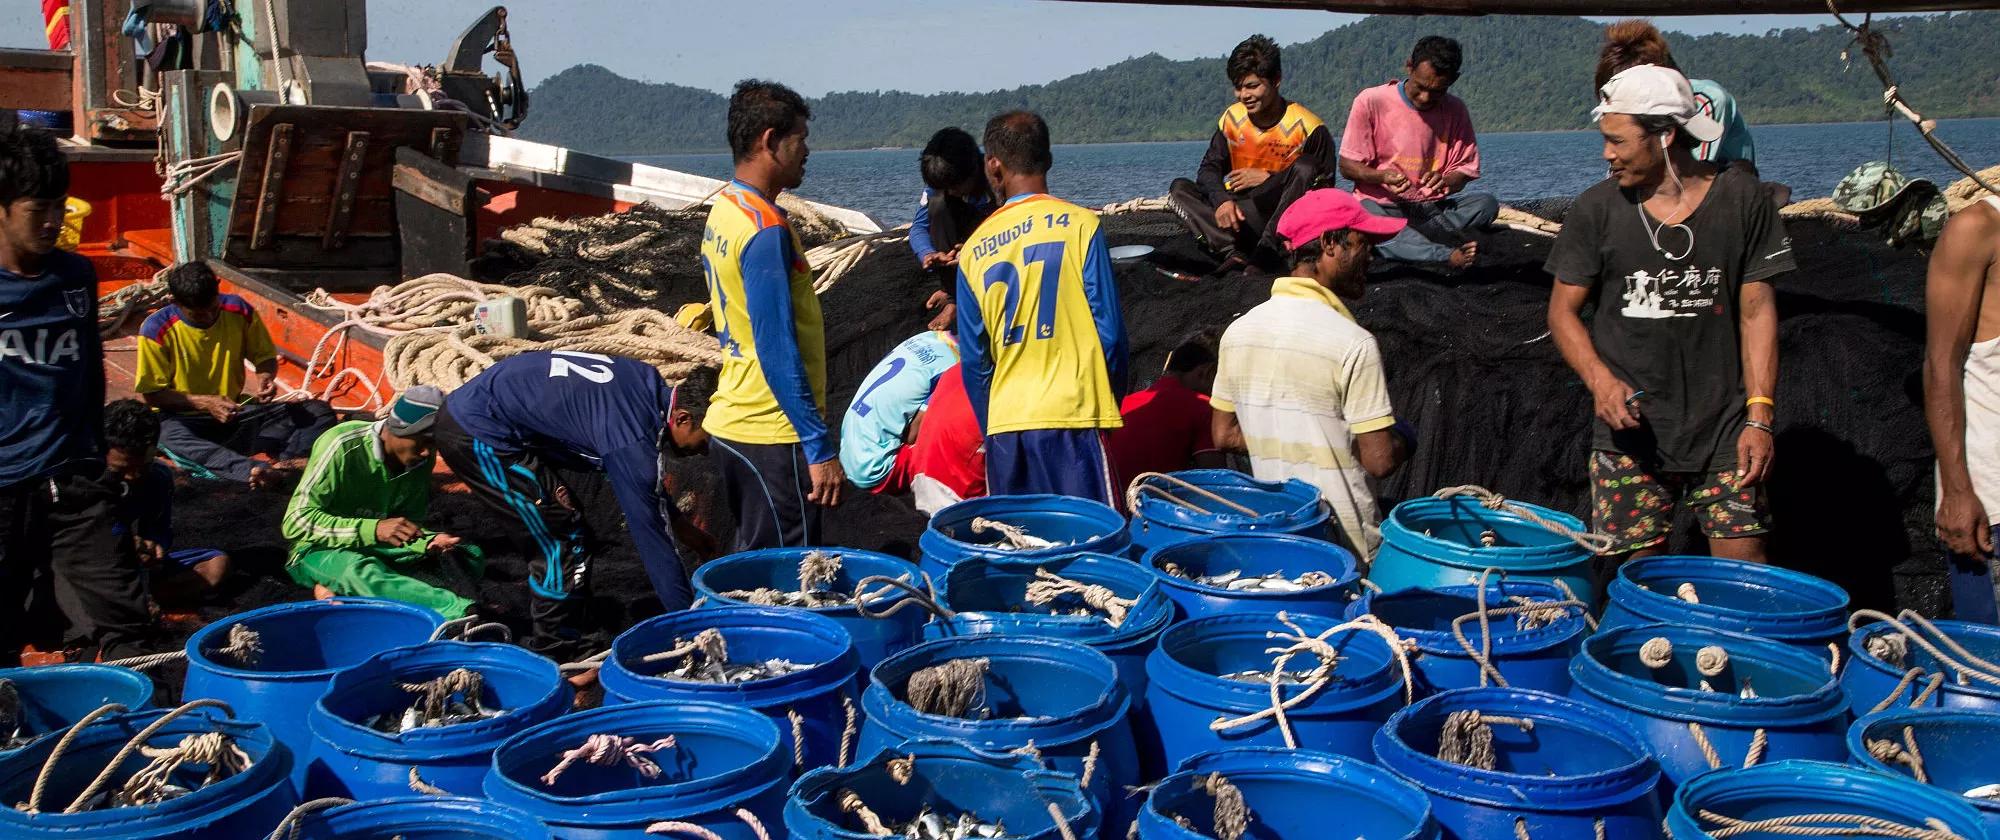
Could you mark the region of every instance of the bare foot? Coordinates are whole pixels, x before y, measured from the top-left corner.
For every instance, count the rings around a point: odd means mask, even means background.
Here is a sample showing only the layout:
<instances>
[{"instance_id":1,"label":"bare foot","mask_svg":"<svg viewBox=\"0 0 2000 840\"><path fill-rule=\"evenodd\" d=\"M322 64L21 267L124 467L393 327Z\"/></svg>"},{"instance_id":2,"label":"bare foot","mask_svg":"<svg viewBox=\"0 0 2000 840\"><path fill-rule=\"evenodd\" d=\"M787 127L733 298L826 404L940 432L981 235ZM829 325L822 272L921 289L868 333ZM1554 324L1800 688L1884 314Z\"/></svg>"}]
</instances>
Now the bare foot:
<instances>
[{"instance_id":1,"label":"bare foot","mask_svg":"<svg viewBox=\"0 0 2000 840\"><path fill-rule=\"evenodd\" d=\"M335 592L323 585L319 584L314 584L314 598L318 600L329 600L338 596Z\"/></svg>"},{"instance_id":2,"label":"bare foot","mask_svg":"<svg viewBox=\"0 0 2000 840\"><path fill-rule=\"evenodd\" d=\"M268 490L283 491L297 476L297 471L277 466L260 466L252 468L248 485L254 490Z\"/></svg>"},{"instance_id":3,"label":"bare foot","mask_svg":"<svg viewBox=\"0 0 2000 840\"><path fill-rule=\"evenodd\" d=\"M1455 269L1464 269L1470 266L1475 262L1477 255L1477 242L1466 242L1453 251L1448 261L1450 266Z\"/></svg>"}]
</instances>

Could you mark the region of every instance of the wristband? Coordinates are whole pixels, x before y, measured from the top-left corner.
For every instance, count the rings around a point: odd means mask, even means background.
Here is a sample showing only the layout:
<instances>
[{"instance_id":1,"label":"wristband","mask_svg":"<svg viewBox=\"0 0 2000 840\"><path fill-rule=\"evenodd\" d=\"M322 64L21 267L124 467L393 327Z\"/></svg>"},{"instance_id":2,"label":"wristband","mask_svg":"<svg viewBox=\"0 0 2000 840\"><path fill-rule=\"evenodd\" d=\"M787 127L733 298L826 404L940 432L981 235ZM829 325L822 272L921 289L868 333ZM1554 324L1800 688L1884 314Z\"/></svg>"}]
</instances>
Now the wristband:
<instances>
[{"instance_id":1,"label":"wristband","mask_svg":"<svg viewBox=\"0 0 2000 840\"><path fill-rule=\"evenodd\" d=\"M1746 406L1765 405L1775 409L1775 403L1772 398L1764 396L1751 396L1746 401Z\"/></svg>"},{"instance_id":2,"label":"wristband","mask_svg":"<svg viewBox=\"0 0 2000 840\"><path fill-rule=\"evenodd\" d=\"M1745 420L1745 426L1763 431L1767 433L1774 433L1773 427L1769 424L1754 420Z\"/></svg>"}]
</instances>

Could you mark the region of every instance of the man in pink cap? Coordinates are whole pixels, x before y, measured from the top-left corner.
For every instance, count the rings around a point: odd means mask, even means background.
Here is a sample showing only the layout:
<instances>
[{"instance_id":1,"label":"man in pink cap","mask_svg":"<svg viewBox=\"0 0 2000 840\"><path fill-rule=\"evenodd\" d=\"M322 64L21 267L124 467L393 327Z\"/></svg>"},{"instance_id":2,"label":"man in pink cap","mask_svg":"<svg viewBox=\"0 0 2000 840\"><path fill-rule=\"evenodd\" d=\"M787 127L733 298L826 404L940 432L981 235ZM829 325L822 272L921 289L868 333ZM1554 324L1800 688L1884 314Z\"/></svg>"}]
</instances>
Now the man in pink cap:
<instances>
[{"instance_id":1,"label":"man in pink cap","mask_svg":"<svg viewBox=\"0 0 2000 840\"><path fill-rule=\"evenodd\" d=\"M1274 281L1270 300L1254 308L1230 325L1222 337L1212 398L1214 443L1222 450L1248 452L1255 477L1266 480L1300 478L1318 487L1340 521L1341 541L1366 560L1379 542L1375 497L1368 481L1388 475L1406 459L1409 440L1397 431L1376 340L1355 321L1346 301L1361 299L1371 249L1406 228L1406 220L1369 214L1352 194L1333 188L1306 193L1282 214L1276 229L1287 250L1291 273Z\"/></svg>"},{"instance_id":2,"label":"man in pink cap","mask_svg":"<svg viewBox=\"0 0 2000 840\"><path fill-rule=\"evenodd\" d=\"M1614 75L1601 89L1597 116L1610 177L1580 195L1544 267L1555 279L1548 314L1550 330L1564 357L1593 394L1596 418L1589 469L1594 527L1617 541L1599 576L1606 579L1619 560L1664 552L1678 511L1689 510L1715 556L1763 561L1770 521L1761 486L1773 464L1778 321L1772 278L1794 268L1790 241L1770 196L1749 171L1696 160L1697 147L1720 137L1723 126L1698 110L1688 81L1674 69L1641 64ZM1594 301L1595 315L1587 327L1580 311Z\"/></svg>"}]
</instances>

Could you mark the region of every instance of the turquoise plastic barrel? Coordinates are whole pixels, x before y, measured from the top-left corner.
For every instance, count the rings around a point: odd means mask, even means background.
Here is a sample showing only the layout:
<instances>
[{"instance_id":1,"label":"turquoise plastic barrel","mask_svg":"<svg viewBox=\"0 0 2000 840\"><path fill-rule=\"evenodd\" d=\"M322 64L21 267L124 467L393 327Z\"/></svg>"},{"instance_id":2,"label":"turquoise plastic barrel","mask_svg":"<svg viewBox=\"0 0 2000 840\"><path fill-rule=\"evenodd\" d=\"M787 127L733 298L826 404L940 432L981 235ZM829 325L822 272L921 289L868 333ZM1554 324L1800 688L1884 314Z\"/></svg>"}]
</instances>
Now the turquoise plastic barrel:
<instances>
[{"instance_id":1,"label":"turquoise plastic barrel","mask_svg":"<svg viewBox=\"0 0 2000 840\"><path fill-rule=\"evenodd\" d=\"M969 556L984 556L1030 561L1084 553L1124 554L1129 541L1125 518L1112 508L1099 502L1058 495L1020 495L973 498L944 508L933 515L919 541L921 570L940 581L952 565ZM984 518L1020 527L1028 534L1057 544L1044 549L1005 549L987 545L999 539L997 534L975 534L971 528L975 519Z\"/></svg>"},{"instance_id":2,"label":"turquoise plastic barrel","mask_svg":"<svg viewBox=\"0 0 2000 840\"><path fill-rule=\"evenodd\" d=\"M19 729L14 735L24 739L37 739L58 733L101 706L112 702L137 711L151 705L154 687L149 677L130 669L100 665L53 665L0 670L0 681L11 683L20 700ZM0 749L0 759L16 751Z\"/></svg>"},{"instance_id":3,"label":"turquoise plastic barrel","mask_svg":"<svg viewBox=\"0 0 2000 840\"><path fill-rule=\"evenodd\" d=\"M1130 513L1131 558L1138 559L1154 548L1201 536L1229 533L1280 533L1320 539L1327 539L1330 512L1316 486L1297 478L1282 482L1262 481L1232 469L1191 470L1141 479L1142 486L1162 490L1165 494L1142 488ZM1208 494L1222 497L1227 503L1212 499ZM1170 500L1165 493L1181 501Z\"/></svg>"},{"instance_id":4,"label":"turquoise plastic barrel","mask_svg":"<svg viewBox=\"0 0 2000 840\"><path fill-rule=\"evenodd\" d=\"M1309 750L1245 747L1193 756L1151 790L1137 822L1137 836L1143 840L1206 840L1219 836L1214 822L1215 798L1203 784L1213 774L1219 774L1239 792L1248 812L1250 829L1243 837L1259 840L1317 840L1359 838L1366 840L1434 840L1441 836L1425 793L1386 771L1357 759ZM1176 818L1187 820L1189 827L1182 827Z\"/></svg>"},{"instance_id":5,"label":"turquoise plastic barrel","mask_svg":"<svg viewBox=\"0 0 2000 840\"><path fill-rule=\"evenodd\" d=\"M861 580L870 576L905 577L918 587L924 586L916 564L881 553L841 548L777 548L733 554L705 563L691 577L692 586L708 607L747 604L722 593L769 588L785 591L799 590L799 564L807 554L822 551L837 555L843 560L828 589L852 595ZM864 671L888 656L918 642L927 613L913 606L897 610L894 606L910 597L899 589L876 587L870 590L871 611L894 610L890 616L879 619L866 617L852 604L810 608L811 612L834 621L850 634Z\"/></svg>"},{"instance_id":6,"label":"turquoise plastic barrel","mask_svg":"<svg viewBox=\"0 0 2000 840\"><path fill-rule=\"evenodd\" d=\"M1804 816L1845 815L1880 820L1906 829L1927 830L1929 820L1938 820L1944 833L1968 840L1983 840L1988 837L1978 814L1955 795L1902 778L1835 763L1797 760L1763 764L1745 769L1726 768L1695 778L1677 790L1667 820L1672 840L1712 840L1715 832L1739 821L1791 820ZM1796 826L1801 828L1824 827L1837 830L1815 836L1844 837L1932 837L1941 835L1855 831L1862 823L1850 819L1836 820L1814 819ZM1753 831L1742 833L1730 836L1752 840L1801 836L1801 831Z\"/></svg>"},{"instance_id":7,"label":"turquoise plastic barrel","mask_svg":"<svg viewBox=\"0 0 2000 840\"><path fill-rule=\"evenodd\" d=\"M1823 657L1831 657L1829 647L1845 639L1849 601L1847 593L1838 586L1815 576L1760 563L1700 556L1657 556L1624 562L1610 586L1600 628L1659 622L1685 624L1744 633L1793 644ZM1684 586L1694 602L1680 597Z\"/></svg>"},{"instance_id":8,"label":"turquoise plastic barrel","mask_svg":"<svg viewBox=\"0 0 2000 840\"><path fill-rule=\"evenodd\" d=\"M1589 639L1572 664L1572 698L1599 705L1621 717L1641 735L1661 765L1669 785L1677 785L1713 768L1792 759L1839 761L1846 757L1847 700L1822 659L1792 646L1747 635L1678 625L1630 625L1601 632ZM1648 667L1645 650L1653 639L1665 639L1673 655L1658 669ZM1720 648L1726 655L1727 665L1714 675L1702 673L1703 648Z\"/></svg>"},{"instance_id":9,"label":"turquoise plastic barrel","mask_svg":"<svg viewBox=\"0 0 2000 840\"><path fill-rule=\"evenodd\" d=\"M788 793L783 825L793 840L866 840L874 836L861 829L858 819L840 806L849 791L888 825L905 825L927 812L946 820L967 814L987 824L1003 824L1012 840L1061 840L1064 836L1049 808L1054 805L1071 838L1098 837L1100 816L1075 775L1050 771L1026 753L988 753L954 740L917 739L886 749L848 768L820 768L803 776ZM908 777L899 778L891 763L907 761Z\"/></svg>"},{"instance_id":10,"label":"turquoise plastic barrel","mask_svg":"<svg viewBox=\"0 0 2000 840\"><path fill-rule=\"evenodd\" d=\"M570 714L518 733L497 749L483 789L488 799L543 821L558 840L647 840L646 828L660 821L692 823L729 840L760 840L758 832L736 813L745 810L768 831L777 830L793 759L781 746L779 728L761 713L742 707L694 701L625 704ZM543 780L564 757L594 735L628 737L647 745L672 737L674 745L645 755L659 770L653 776L623 760L603 765L578 760L549 784Z\"/></svg>"},{"instance_id":11,"label":"turquoise plastic barrel","mask_svg":"<svg viewBox=\"0 0 2000 840\"><path fill-rule=\"evenodd\" d=\"M185 737L221 732L250 758L248 769L211 784L199 784L208 768L183 765L169 777L169 783L190 788L193 792L155 804L64 813L131 739L168 713L157 710L115 714L101 718L76 733L50 775L40 813L30 814L11 806L29 802L38 777L62 739L48 737L0 760L0 799L9 805L0 809L0 837L19 840L206 840L262 837L279 823L298 801L291 785L292 755L263 723L231 718L217 709L198 708L173 719L152 734L143 746L159 749L175 748ZM152 760L136 750L110 775L106 790L117 791Z\"/></svg>"},{"instance_id":12,"label":"turquoise plastic barrel","mask_svg":"<svg viewBox=\"0 0 2000 840\"><path fill-rule=\"evenodd\" d=\"M1488 509L1475 499L1460 496L1446 499L1427 497L1406 501L1394 507L1381 527L1382 542L1370 571L1370 580L1386 591L1476 583L1482 571L1492 567L1511 580L1560 581L1585 601L1591 599L1590 552L1568 538L1511 511ZM1579 531L1588 530L1578 518L1532 504L1509 501L1548 520Z\"/></svg>"}]
</instances>

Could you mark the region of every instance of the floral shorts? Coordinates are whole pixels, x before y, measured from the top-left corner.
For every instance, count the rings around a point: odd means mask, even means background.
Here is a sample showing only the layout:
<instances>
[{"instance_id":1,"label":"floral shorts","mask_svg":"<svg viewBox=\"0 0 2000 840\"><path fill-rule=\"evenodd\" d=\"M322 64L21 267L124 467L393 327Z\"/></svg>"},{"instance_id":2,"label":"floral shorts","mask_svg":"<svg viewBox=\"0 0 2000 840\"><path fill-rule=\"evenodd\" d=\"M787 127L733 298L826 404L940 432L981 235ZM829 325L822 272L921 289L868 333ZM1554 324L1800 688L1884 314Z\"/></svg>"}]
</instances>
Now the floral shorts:
<instances>
[{"instance_id":1,"label":"floral shorts","mask_svg":"<svg viewBox=\"0 0 2000 840\"><path fill-rule=\"evenodd\" d=\"M1622 554L1665 543L1670 533L1678 506L1690 506L1704 535L1712 539L1725 539L1762 535L1770 529L1770 514L1761 488L1740 490L1733 486L1733 469L1711 474L1652 471L1627 455L1605 451L1593 451L1589 469L1595 530L1615 537L1614 553Z\"/></svg>"}]
</instances>

